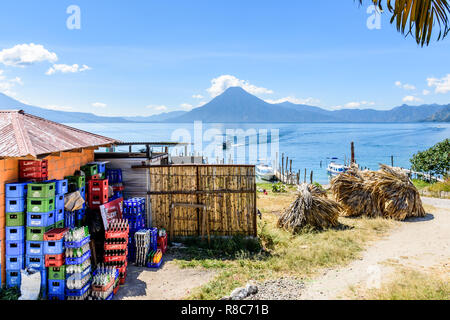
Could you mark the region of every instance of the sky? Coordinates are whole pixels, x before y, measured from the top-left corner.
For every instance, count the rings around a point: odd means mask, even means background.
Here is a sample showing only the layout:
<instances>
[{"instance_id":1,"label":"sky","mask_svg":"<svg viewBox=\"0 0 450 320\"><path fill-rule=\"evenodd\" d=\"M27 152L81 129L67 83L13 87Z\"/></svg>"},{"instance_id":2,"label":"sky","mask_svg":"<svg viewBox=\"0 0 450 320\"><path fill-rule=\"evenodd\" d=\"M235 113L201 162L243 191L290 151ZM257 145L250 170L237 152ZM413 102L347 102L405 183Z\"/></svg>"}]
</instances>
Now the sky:
<instances>
[{"instance_id":1,"label":"sky","mask_svg":"<svg viewBox=\"0 0 450 320\"><path fill-rule=\"evenodd\" d=\"M389 22L389 13L383 13L379 19L370 7L370 0L360 7L355 0L323 0L309 1L287 0L248 0L244 1L188 0L157 1L153 0L114 1L62 0L9 0L0 3L0 91L28 104L57 110L90 112L100 115L149 115L178 110L189 110L204 104L231 86L239 86L271 103L286 101L315 105L329 109L354 108L388 109L404 104L416 105L433 103L446 104L450 103L450 39L432 43L429 47L420 48L412 38L401 36Z\"/></svg>"}]
</instances>

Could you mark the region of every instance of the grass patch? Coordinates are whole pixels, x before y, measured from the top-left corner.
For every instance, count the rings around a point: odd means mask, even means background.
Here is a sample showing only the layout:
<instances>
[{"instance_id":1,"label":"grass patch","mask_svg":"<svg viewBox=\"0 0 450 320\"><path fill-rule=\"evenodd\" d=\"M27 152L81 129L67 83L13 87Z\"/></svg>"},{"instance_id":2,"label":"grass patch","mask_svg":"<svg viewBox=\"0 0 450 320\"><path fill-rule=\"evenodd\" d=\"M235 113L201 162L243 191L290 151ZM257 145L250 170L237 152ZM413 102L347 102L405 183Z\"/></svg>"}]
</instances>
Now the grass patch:
<instances>
[{"instance_id":1,"label":"grass patch","mask_svg":"<svg viewBox=\"0 0 450 320\"><path fill-rule=\"evenodd\" d=\"M415 187L420 190L421 189L425 188L431 185L432 184L428 182L420 179L412 179L412 181Z\"/></svg>"},{"instance_id":2,"label":"grass patch","mask_svg":"<svg viewBox=\"0 0 450 320\"><path fill-rule=\"evenodd\" d=\"M382 285L380 289L372 289L365 292L358 292L357 290L353 289L354 294L358 295L358 299L383 300L450 300L450 277L433 272L420 272L415 270L404 268L399 268L397 273L395 271L395 277L387 283Z\"/></svg>"},{"instance_id":3,"label":"grass patch","mask_svg":"<svg viewBox=\"0 0 450 320\"><path fill-rule=\"evenodd\" d=\"M288 206L295 197L295 191L290 189L288 193L278 194L258 195L258 206L263 213L263 219L258 221L258 239L251 244L241 243L242 239L234 238L230 240L231 244L220 243L209 246L205 243L201 244L191 243L191 247L185 249L186 253L175 260L180 267L200 267L217 270L218 274L213 280L193 292L187 299L218 299L228 294L235 288L243 285L250 280L264 280L287 276L303 279L313 276L321 269L334 267L348 263L358 257L368 241L375 240L383 235L398 222L382 219L358 219L340 218L340 222L347 228L335 229L330 229L322 231L307 230L300 234L294 235L277 227L278 213ZM242 250L242 244L246 249Z\"/></svg>"},{"instance_id":4,"label":"grass patch","mask_svg":"<svg viewBox=\"0 0 450 320\"><path fill-rule=\"evenodd\" d=\"M413 183L416 187L416 188L420 190L422 189L426 189L432 192L439 192L443 191L446 192L450 192L450 178L445 181L441 182L437 182L431 183L423 180L417 179L412 179Z\"/></svg>"}]
</instances>

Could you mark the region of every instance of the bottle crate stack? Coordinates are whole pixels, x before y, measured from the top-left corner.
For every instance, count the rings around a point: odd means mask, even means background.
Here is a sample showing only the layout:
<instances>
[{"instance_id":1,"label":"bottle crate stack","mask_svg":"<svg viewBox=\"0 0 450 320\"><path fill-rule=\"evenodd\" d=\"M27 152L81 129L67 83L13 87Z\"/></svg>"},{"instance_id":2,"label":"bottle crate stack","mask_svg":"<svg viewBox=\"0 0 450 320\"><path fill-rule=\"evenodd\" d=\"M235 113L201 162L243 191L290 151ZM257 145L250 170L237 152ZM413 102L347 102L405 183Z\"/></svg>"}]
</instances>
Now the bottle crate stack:
<instances>
[{"instance_id":1,"label":"bottle crate stack","mask_svg":"<svg viewBox=\"0 0 450 320\"><path fill-rule=\"evenodd\" d=\"M163 255L162 250L158 248L158 229L156 228L151 228L149 229L150 233L150 249L147 255L146 259L147 267L152 268L158 268L160 267L162 263L162 259Z\"/></svg>"},{"instance_id":2,"label":"bottle crate stack","mask_svg":"<svg viewBox=\"0 0 450 320\"><path fill-rule=\"evenodd\" d=\"M68 180L68 186L69 192L74 192L79 191L82 198L86 201L86 176L82 175L77 175L73 176L69 176L65 178ZM64 214L65 214L65 227L71 228L80 227L86 212L86 206L84 203L83 208L75 211L70 211L66 210Z\"/></svg>"},{"instance_id":3,"label":"bottle crate stack","mask_svg":"<svg viewBox=\"0 0 450 320\"><path fill-rule=\"evenodd\" d=\"M102 205L108 203L108 198L109 186L108 181L109 180L106 179L102 180L89 180L88 183L88 205L90 209L97 209Z\"/></svg>"},{"instance_id":4,"label":"bottle crate stack","mask_svg":"<svg viewBox=\"0 0 450 320\"><path fill-rule=\"evenodd\" d=\"M104 267L116 267L119 271L119 283L122 284L124 283L126 278L127 263L127 247L129 235L129 226L127 220L121 219L115 219L110 222L106 231L105 232L104 257Z\"/></svg>"},{"instance_id":5,"label":"bottle crate stack","mask_svg":"<svg viewBox=\"0 0 450 320\"><path fill-rule=\"evenodd\" d=\"M135 233L140 230L146 227L145 222L145 198L131 198L124 201L123 206L123 218L128 220L130 228L129 246L128 247L129 251L128 260L131 261L136 261L136 252Z\"/></svg>"},{"instance_id":6,"label":"bottle crate stack","mask_svg":"<svg viewBox=\"0 0 450 320\"><path fill-rule=\"evenodd\" d=\"M91 287L91 253L89 244L90 242L90 235L87 227L79 227L81 228L71 229L65 234L64 240L66 263L65 262L66 284L65 296L67 300L85 300L89 295Z\"/></svg>"},{"instance_id":7,"label":"bottle crate stack","mask_svg":"<svg viewBox=\"0 0 450 320\"><path fill-rule=\"evenodd\" d=\"M21 182L42 182L48 180L48 160L19 160L19 178Z\"/></svg>"},{"instance_id":8,"label":"bottle crate stack","mask_svg":"<svg viewBox=\"0 0 450 320\"><path fill-rule=\"evenodd\" d=\"M111 300L116 293L117 293L119 280L119 269L112 267L108 267L104 265L99 265L93 274L92 289L91 295L93 300Z\"/></svg>"},{"instance_id":9,"label":"bottle crate stack","mask_svg":"<svg viewBox=\"0 0 450 320\"><path fill-rule=\"evenodd\" d=\"M44 243L45 265L47 269L48 289L48 298L51 300L64 300L65 296L64 292L66 284L65 271L66 270L65 263L65 255L64 238L69 229L65 228L58 228L47 232L44 235Z\"/></svg>"},{"instance_id":10,"label":"bottle crate stack","mask_svg":"<svg viewBox=\"0 0 450 320\"><path fill-rule=\"evenodd\" d=\"M122 177L122 170L120 169L106 169L105 176L109 183L109 184L113 189L113 194L110 198L109 200L111 201L116 199L123 198L123 191L124 189Z\"/></svg>"},{"instance_id":11,"label":"bottle crate stack","mask_svg":"<svg viewBox=\"0 0 450 320\"><path fill-rule=\"evenodd\" d=\"M56 219L55 214L56 186L56 182L42 181L44 182L34 182L27 185L26 235L26 250L25 267L37 270L41 273L41 293L44 297L48 288L46 280L47 278L47 272L45 262L45 256L44 249L45 245L44 238L45 233L55 228Z\"/></svg>"},{"instance_id":12,"label":"bottle crate stack","mask_svg":"<svg viewBox=\"0 0 450 320\"><path fill-rule=\"evenodd\" d=\"M7 287L12 287L16 286L20 287L21 281L21 269L23 269L25 264L25 251L26 203L27 188L28 182L22 183L5 184L5 204L6 226L5 231L6 265L6 283Z\"/></svg>"}]
</instances>

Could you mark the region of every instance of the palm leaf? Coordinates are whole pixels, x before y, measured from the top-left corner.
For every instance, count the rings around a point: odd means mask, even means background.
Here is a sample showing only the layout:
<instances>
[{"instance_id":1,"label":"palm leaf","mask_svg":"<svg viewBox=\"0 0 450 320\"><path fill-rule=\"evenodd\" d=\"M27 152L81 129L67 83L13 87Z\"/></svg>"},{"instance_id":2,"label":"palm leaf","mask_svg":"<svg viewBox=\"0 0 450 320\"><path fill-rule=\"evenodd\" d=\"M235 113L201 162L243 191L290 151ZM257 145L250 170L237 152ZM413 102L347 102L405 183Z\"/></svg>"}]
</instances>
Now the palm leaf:
<instances>
[{"instance_id":1,"label":"palm leaf","mask_svg":"<svg viewBox=\"0 0 450 320\"><path fill-rule=\"evenodd\" d=\"M406 36L411 35L415 37L417 44L424 46L430 43L433 30L436 24L439 26L439 32L437 38L438 41L446 37L450 31L449 21L450 13L450 0L371 0L373 4L383 11L383 6L385 2L388 10L392 15L390 22L396 25L397 30L402 34ZM364 0L358 0L362 6Z\"/></svg>"}]
</instances>

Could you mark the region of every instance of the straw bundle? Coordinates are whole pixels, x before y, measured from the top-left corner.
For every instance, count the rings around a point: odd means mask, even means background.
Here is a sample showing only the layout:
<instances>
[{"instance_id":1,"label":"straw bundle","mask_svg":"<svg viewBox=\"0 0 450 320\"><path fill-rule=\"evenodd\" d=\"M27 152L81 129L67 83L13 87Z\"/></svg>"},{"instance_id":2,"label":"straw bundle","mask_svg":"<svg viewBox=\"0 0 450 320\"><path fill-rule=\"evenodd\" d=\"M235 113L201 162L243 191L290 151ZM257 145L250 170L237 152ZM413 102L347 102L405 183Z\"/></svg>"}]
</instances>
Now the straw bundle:
<instances>
[{"instance_id":1,"label":"straw bundle","mask_svg":"<svg viewBox=\"0 0 450 320\"><path fill-rule=\"evenodd\" d=\"M350 217L366 216L371 217L379 217L383 215L383 203L377 194L366 181L370 181L371 173L366 171L362 172L355 167L351 167L347 172L339 175L332 179L331 184L331 189L336 199L343 207L342 215Z\"/></svg>"},{"instance_id":2,"label":"straw bundle","mask_svg":"<svg viewBox=\"0 0 450 320\"><path fill-rule=\"evenodd\" d=\"M306 186L309 192L314 196L319 197L328 198L327 195L326 191L322 189L316 185L310 184L306 184ZM305 184L306 183L302 183L298 188L299 191L301 189L303 184Z\"/></svg>"},{"instance_id":3,"label":"straw bundle","mask_svg":"<svg viewBox=\"0 0 450 320\"><path fill-rule=\"evenodd\" d=\"M424 217L426 213L423 207L418 191L404 171L398 168L395 168L380 164L380 170L374 173L374 179L371 180L372 187L380 197L384 203L384 216L398 220L403 220L408 217Z\"/></svg>"},{"instance_id":4,"label":"straw bundle","mask_svg":"<svg viewBox=\"0 0 450 320\"><path fill-rule=\"evenodd\" d=\"M325 198L313 195L309 190L310 189L307 184L302 184L299 188L299 194L297 198L284 213L280 218L278 222L278 226L294 233L301 231L304 227L308 226L319 229L339 226L338 219L339 213L341 209L340 205L336 202Z\"/></svg>"},{"instance_id":5,"label":"straw bundle","mask_svg":"<svg viewBox=\"0 0 450 320\"><path fill-rule=\"evenodd\" d=\"M380 164L380 170L375 172L373 171L360 171L356 166L352 166L347 172L336 177L331 182L331 189L337 200L344 207L343 215L348 216L358 216L379 217L381 216L398 220L403 220L408 217L422 217L426 215L421 202L419 194L417 190L410 180L407 174L399 168L395 168Z\"/></svg>"}]
</instances>

